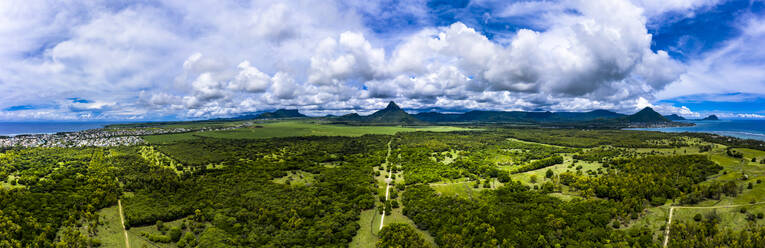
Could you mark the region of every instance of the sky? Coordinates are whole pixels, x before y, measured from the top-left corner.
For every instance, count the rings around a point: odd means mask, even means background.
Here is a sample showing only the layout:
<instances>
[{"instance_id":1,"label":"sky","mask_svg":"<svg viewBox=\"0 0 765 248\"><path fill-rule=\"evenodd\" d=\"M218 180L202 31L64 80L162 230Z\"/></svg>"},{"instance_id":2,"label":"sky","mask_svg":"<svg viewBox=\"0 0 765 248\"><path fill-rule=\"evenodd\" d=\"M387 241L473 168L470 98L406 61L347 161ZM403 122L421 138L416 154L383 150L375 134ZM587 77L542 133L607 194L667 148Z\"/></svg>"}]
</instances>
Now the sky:
<instances>
[{"instance_id":1,"label":"sky","mask_svg":"<svg viewBox=\"0 0 765 248\"><path fill-rule=\"evenodd\" d=\"M283 108L298 109L307 115L370 113L393 101L409 112L438 110L448 112L475 110L580 111L603 109L630 114L648 106L662 113L697 118L712 114L731 119L765 119L765 0L562 0L558 1L450 0L254 0L92 0L0 0L0 121L79 120L189 120L228 117Z\"/></svg>"}]
</instances>

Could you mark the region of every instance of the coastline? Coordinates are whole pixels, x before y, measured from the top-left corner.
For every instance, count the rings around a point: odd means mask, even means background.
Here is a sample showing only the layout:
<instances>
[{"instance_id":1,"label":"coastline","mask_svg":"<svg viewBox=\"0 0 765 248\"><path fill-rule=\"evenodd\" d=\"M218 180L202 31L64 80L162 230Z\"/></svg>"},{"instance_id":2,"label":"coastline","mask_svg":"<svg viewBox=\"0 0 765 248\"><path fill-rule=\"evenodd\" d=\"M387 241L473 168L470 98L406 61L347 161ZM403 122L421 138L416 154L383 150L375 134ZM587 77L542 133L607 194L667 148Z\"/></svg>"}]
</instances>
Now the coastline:
<instances>
[{"instance_id":1,"label":"coastline","mask_svg":"<svg viewBox=\"0 0 765 248\"><path fill-rule=\"evenodd\" d=\"M41 122L0 122L0 138L5 137L13 137L29 135L52 135L60 133L73 132L77 132L95 129L100 129L113 124L124 123L122 122Z\"/></svg>"},{"instance_id":2,"label":"coastline","mask_svg":"<svg viewBox=\"0 0 765 248\"><path fill-rule=\"evenodd\" d=\"M662 132L666 132L681 133L685 132L698 133L707 133L731 137L743 139L749 139L765 141L765 120L726 120L712 121L690 120L683 121L683 123L691 123L695 124L694 126L672 127L636 127L624 128L623 130L657 131Z\"/></svg>"}]
</instances>

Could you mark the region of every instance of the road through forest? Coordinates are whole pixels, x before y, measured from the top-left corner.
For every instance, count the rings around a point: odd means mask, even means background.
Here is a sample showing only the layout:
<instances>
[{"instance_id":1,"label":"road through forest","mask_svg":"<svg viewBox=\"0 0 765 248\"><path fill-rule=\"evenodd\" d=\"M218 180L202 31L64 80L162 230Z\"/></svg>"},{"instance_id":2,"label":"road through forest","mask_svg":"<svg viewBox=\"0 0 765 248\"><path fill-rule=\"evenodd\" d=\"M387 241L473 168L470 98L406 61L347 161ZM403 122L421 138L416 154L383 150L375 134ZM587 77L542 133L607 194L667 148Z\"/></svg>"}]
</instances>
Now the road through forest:
<instances>
[{"instance_id":1,"label":"road through forest","mask_svg":"<svg viewBox=\"0 0 765 248\"><path fill-rule=\"evenodd\" d=\"M391 181L392 169L390 165L389 164L389 159L391 152L391 146L392 138L391 141L389 141L387 145L388 147L387 156L386 154L385 164L388 168L389 173L385 180L386 182L386 188L385 197L386 203L389 199L389 190ZM379 229L381 230L383 228L384 224L384 218L386 213L384 207L381 216L381 221Z\"/></svg>"},{"instance_id":2,"label":"road through forest","mask_svg":"<svg viewBox=\"0 0 765 248\"><path fill-rule=\"evenodd\" d=\"M126 248L130 248L128 233L126 229L125 228L125 223L124 219L123 210L120 199L118 199L118 206L120 218L122 225L125 241Z\"/></svg>"}]
</instances>

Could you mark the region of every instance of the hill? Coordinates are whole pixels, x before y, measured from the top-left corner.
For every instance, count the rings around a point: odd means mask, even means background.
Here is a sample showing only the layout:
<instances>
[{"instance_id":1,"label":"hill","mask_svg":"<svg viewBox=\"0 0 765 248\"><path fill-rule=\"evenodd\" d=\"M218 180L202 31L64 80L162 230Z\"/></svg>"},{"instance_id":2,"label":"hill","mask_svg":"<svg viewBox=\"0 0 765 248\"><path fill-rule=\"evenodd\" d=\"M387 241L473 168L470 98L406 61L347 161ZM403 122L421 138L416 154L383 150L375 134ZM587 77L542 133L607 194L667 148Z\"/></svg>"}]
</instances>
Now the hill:
<instances>
[{"instance_id":1,"label":"hill","mask_svg":"<svg viewBox=\"0 0 765 248\"><path fill-rule=\"evenodd\" d=\"M631 123L661 123L672 122L648 106L647 107L632 115L626 116L625 120Z\"/></svg>"},{"instance_id":2,"label":"hill","mask_svg":"<svg viewBox=\"0 0 765 248\"><path fill-rule=\"evenodd\" d=\"M671 121L682 120L686 120L685 118L676 114L672 114L670 115L665 115L664 117L669 120Z\"/></svg>"},{"instance_id":3,"label":"hill","mask_svg":"<svg viewBox=\"0 0 765 248\"><path fill-rule=\"evenodd\" d=\"M369 123L392 124L409 124L407 125L425 124L425 122L407 113L401 109L398 105L391 101L386 107L387 108L374 112L373 114L366 116L360 116L357 114L353 114L342 116L347 119L354 119L358 121Z\"/></svg>"},{"instance_id":4,"label":"hill","mask_svg":"<svg viewBox=\"0 0 765 248\"><path fill-rule=\"evenodd\" d=\"M709 116L702 119L700 120L708 120L715 121L720 119L715 115L709 115Z\"/></svg>"}]
</instances>

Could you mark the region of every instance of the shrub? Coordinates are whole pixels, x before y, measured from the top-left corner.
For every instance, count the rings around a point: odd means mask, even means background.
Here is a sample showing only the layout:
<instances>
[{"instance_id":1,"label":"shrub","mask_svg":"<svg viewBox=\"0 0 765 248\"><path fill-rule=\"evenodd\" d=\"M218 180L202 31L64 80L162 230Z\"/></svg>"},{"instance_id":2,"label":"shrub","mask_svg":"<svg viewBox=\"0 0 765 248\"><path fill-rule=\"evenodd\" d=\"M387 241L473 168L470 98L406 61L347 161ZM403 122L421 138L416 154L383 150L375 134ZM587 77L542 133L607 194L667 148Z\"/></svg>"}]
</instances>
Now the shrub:
<instances>
[{"instance_id":1,"label":"shrub","mask_svg":"<svg viewBox=\"0 0 765 248\"><path fill-rule=\"evenodd\" d=\"M700 213L696 213L698 214L694 215L693 219L697 222L701 221L703 217L702 216Z\"/></svg>"},{"instance_id":2,"label":"shrub","mask_svg":"<svg viewBox=\"0 0 765 248\"><path fill-rule=\"evenodd\" d=\"M182 233L181 229L178 227L174 227L169 230L168 235L170 238L172 242L177 242L180 240Z\"/></svg>"}]
</instances>

